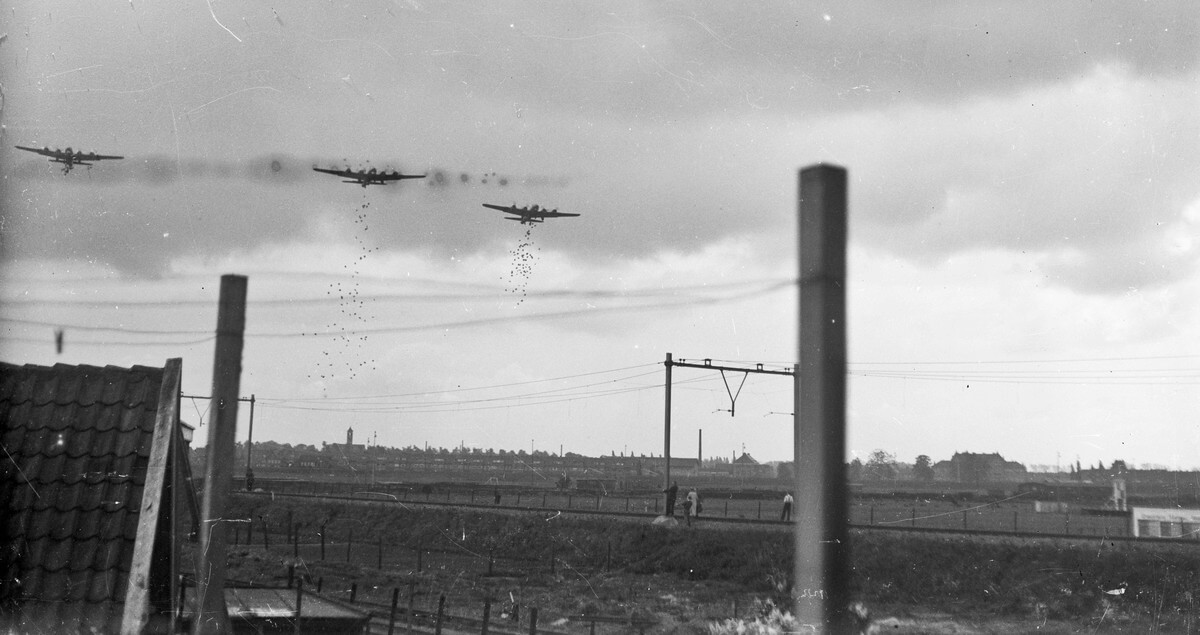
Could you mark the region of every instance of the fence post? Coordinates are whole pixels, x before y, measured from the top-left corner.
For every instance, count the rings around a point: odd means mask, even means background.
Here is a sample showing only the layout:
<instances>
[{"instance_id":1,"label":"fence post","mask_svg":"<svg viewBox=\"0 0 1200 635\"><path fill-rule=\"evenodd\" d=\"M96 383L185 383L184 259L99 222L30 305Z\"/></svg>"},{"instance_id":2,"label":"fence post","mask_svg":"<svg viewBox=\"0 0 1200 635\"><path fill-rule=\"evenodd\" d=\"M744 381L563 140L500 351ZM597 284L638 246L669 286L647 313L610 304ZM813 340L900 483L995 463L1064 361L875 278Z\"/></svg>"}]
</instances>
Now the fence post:
<instances>
[{"instance_id":1,"label":"fence post","mask_svg":"<svg viewBox=\"0 0 1200 635\"><path fill-rule=\"evenodd\" d=\"M481 635L487 635L490 615L490 598L485 598L484 603L483 611Z\"/></svg>"},{"instance_id":2,"label":"fence post","mask_svg":"<svg viewBox=\"0 0 1200 635\"><path fill-rule=\"evenodd\" d=\"M288 565L288 569L287 588L292 588L294 583L294 569L295 569L294 565Z\"/></svg>"},{"instance_id":3,"label":"fence post","mask_svg":"<svg viewBox=\"0 0 1200 635\"><path fill-rule=\"evenodd\" d=\"M758 501L758 505L757 518L761 520L762 505L762 501L760 500Z\"/></svg>"},{"instance_id":4,"label":"fence post","mask_svg":"<svg viewBox=\"0 0 1200 635\"><path fill-rule=\"evenodd\" d=\"M409 579L408 584L408 596L406 620L406 630L409 634L414 633L412 623L414 611L415 581Z\"/></svg>"},{"instance_id":5,"label":"fence post","mask_svg":"<svg viewBox=\"0 0 1200 635\"><path fill-rule=\"evenodd\" d=\"M444 613L445 595L443 594L439 596L438 607L435 623L435 635L441 635L442 631L442 624Z\"/></svg>"},{"instance_id":6,"label":"fence post","mask_svg":"<svg viewBox=\"0 0 1200 635\"><path fill-rule=\"evenodd\" d=\"M542 503L542 507L545 509L547 496L545 492L543 492Z\"/></svg>"},{"instance_id":7,"label":"fence post","mask_svg":"<svg viewBox=\"0 0 1200 635\"><path fill-rule=\"evenodd\" d=\"M269 550L269 528L268 523L265 518L262 518L263 522L263 527L262 527L264 550Z\"/></svg>"},{"instance_id":8,"label":"fence post","mask_svg":"<svg viewBox=\"0 0 1200 635\"><path fill-rule=\"evenodd\" d=\"M399 588L394 586L392 597L389 618L388 631L388 635L393 635L398 600Z\"/></svg>"},{"instance_id":9,"label":"fence post","mask_svg":"<svg viewBox=\"0 0 1200 635\"><path fill-rule=\"evenodd\" d=\"M519 507L520 503L521 492L518 490L516 494L515 505Z\"/></svg>"},{"instance_id":10,"label":"fence post","mask_svg":"<svg viewBox=\"0 0 1200 635\"><path fill-rule=\"evenodd\" d=\"M657 515L659 511L658 507L659 507L658 503L658 499L659 498L655 497L654 502L654 507L655 507L654 511L656 515Z\"/></svg>"},{"instance_id":11,"label":"fence post","mask_svg":"<svg viewBox=\"0 0 1200 635\"><path fill-rule=\"evenodd\" d=\"M913 508L910 508L910 526L915 527L915 507L911 507Z\"/></svg>"},{"instance_id":12,"label":"fence post","mask_svg":"<svg viewBox=\"0 0 1200 635\"><path fill-rule=\"evenodd\" d=\"M874 520L875 510L874 505L870 505L869 524L871 525L875 525Z\"/></svg>"},{"instance_id":13,"label":"fence post","mask_svg":"<svg viewBox=\"0 0 1200 635\"><path fill-rule=\"evenodd\" d=\"M353 603L355 602L357 593L357 582L352 582L350 593L350 602Z\"/></svg>"},{"instance_id":14,"label":"fence post","mask_svg":"<svg viewBox=\"0 0 1200 635\"><path fill-rule=\"evenodd\" d=\"M323 577L318 577L317 584L317 591L316 591L319 595L322 591L323 583Z\"/></svg>"},{"instance_id":15,"label":"fence post","mask_svg":"<svg viewBox=\"0 0 1200 635\"><path fill-rule=\"evenodd\" d=\"M353 538L353 532L352 528L348 528L348 536L346 554L346 562L350 563L351 559L351 555Z\"/></svg>"},{"instance_id":16,"label":"fence post","mask_svg":"<svg viewBox=\"0 0 1200 635\"><path fill-rule=\"evenodd\" d=\"M303 593L303 582L301 579L296 586L296 612L294 626L294 634L299 635L301 632L301 609Z\"/></svg>"},{"instance_id":17,"label":"fence post","mask_svg":"<svg viewBox=\"0 0 1200 635\"><path fill-rule=\"evenodd\" d=\"M728 518L728 511L729 501L727 498L724 504L724 516Z\"/></svg>"},{"instance_id":18,"label":"fence post","mask_svg":"<svg viewBox=\"0 0 1200 635\"><path fill-rule=\"evenodd\" d=\"M536 635L537 631L537 625L538 609L535 607L530 607L530 620L529 635Z\"/></svg>"}]
</instances>

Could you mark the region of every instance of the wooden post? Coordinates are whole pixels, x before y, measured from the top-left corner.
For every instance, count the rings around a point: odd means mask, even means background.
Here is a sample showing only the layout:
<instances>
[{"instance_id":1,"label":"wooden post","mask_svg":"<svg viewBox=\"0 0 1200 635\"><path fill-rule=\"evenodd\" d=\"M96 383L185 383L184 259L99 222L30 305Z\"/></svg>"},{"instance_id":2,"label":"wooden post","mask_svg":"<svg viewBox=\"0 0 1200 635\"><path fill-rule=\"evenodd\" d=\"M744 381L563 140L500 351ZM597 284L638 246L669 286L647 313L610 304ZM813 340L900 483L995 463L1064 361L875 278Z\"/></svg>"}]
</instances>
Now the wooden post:
<instances>
[{"instance_id":1,"label":"wooden post","mask_svg":"<svg viewBox=\"0 0 1200 635\"><path fill-rule=\"evenodd\" d=\"M408 586L408 596L406 618L406 630L408 634L414 633L412 623L414 614L415 580L410 580L407 582Z\"/></svg>"},{"instance_id":2,"label":"wooden post","mask_svg":"<svg viewBox=\"0 0 1200 635\"><path fill-rule=\"evenodd\" d=\"M542 507L545 508L546 504L546 500L547 496L545 492L543 492L542 503Z\"/></svg>"},{"instance_id":3,"label":"wooden post","mask_svg":"<svg viewBox=\"0 0 1200 635\"><path fill-rule=\"evenodd\" d=\"M399 592L399 588L394 586L392 597L389 617L388 630L388 635L393 635Z\"/></svg>"},{"instance_id":4,"label":"wooden post","mask_svg":"<svg viewBox=\"0 0 1200 635\"><path fill-rule=\"evenodd\" d=\"M294 631L295 635L300 635L301 631L301 622L302 610L301 612L303 593L303 581L299 580L296 587L296 610L294 624Z\"/></svg>"},{"instance_id":5,"label":"wooden post","mask_svg":"<svg viewBox=\"0 0 1200 635\"><path fill-rule=\"evenodd\" d=\"M803 168L799 174L799 310L798 365L794 379L798 385L794 399L794 447L797 523L794 531L796 616L801 627L832 633L849 632L849 563L845 461L846 290L847 176L844 168L824 164Z\"/></svg>"},{"instance_id":6,"label":"wooden post","mask_svg":"<svg viewBox=\"0 0 1200 635\"><path fill-rule=\"evenodd\" d=\"M295 567L294 565L288 565L288 571L287 588L292 588L294 583L294 579Z\"/></svg>"},{"instance_id":7,"label":"wooden post","mask_svg":"<svg viewBox=\"0 0 1200 635\"><path fill-rule=\"evenodd\" d=\"M490 598L485 598L483 610L482 623L481 635L487 635L488 631L490 615Z\"/></svg>"},{"instance_id":8,"label":"wooden post","mask_svg":"<svg viewBox=\"0 0 1200 635\"><path fill-rule=\"evenodd\" d=\"M354 603L356 599L357 589L357 582L352 582L350 593L350 603Z\"/></svg>"},{"instance_id":9,"label":"wooden post","mask_svg":"<svg viewBox=\"0 0 1200 635\"><path fill-rule=\"evenodd\" d=\"M597 494L596 497L596 509L598 512L601 508L601 495Z\"/></svg>"},{"instance_id":10,"label":"wooden post","mask_svg":"<svg viewBox=\"0 0 1200 635\"><path fill-rule=\"evenodd\" d=\"M758 504L757 518L761 520L762 514L761 516L762 508L762 501L760 500L759 499Z\"/></svg>"},{"instance_id":11,"label":"wooden post","mask_svg":"<svg viewBox=\"0 0 1200 635\"><path fill-rule=\"evenodd\" d=\"M323 583L323 577L319 577L317 581L317 587L316 591L319 595L322 591Z\"/></svg>"},{"instance_id":12,"label":"wooden post","mask_svg":"<svg viewBox=\"0 0 1200 635\"><path fill-rule=\"evenodd\" d=\"M530 607L529 635L536 635L537 631L538 607Z\"/></svg>"},{"instance_id":13,"label":"wooden post","mask_svg":"<svg viewBox=\"0 0 1200 635\"><path fill-rule=\"evenodd\" d=\"M874 505L870 505L869 524L874 526L875 522L875 518L874 520L875 513L875 509Z\"/></svg>"},{"instance_id":14,"label":"wooden post","mask_svg":"<svg viewBox=\"0 0 1200 635\"><path fill-rule=\"evenodd\" d=\"M236 441L237 412L245 325L245 311L248 280L245 276L222 275L220 287L213 372L213 384L211 412L206 458L203 474L205 486L200 515L200 563L197 573L197 614L193 620L193 632L197 635L228 633L231 629L224 596L227 551L226 534L215 526L225 518L228 497L232 486L232 462Z\"/></svg>"},{"instance_id":15,"label":"wooden post","mask_svg":"<svg viewBox=\"0 0 1200 635\"><path fill-rule=\"evenodd\" d=\"M444 613L445 595L443 594L439 596L437 613L435 623L435 635L441 635L442 631L442 625Z\"/></svg>"}]
</instances>

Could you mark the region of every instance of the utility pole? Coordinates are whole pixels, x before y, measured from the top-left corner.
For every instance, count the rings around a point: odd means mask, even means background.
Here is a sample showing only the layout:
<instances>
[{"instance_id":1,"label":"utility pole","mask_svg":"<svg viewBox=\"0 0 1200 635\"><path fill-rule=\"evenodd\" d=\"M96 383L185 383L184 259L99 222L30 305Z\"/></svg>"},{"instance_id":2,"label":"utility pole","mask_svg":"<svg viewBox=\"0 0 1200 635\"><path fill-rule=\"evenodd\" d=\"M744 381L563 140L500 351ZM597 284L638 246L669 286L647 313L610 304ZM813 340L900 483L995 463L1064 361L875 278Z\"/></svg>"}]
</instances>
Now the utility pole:
<instances>
[{"instance_id":1,"label":"utility pole","mask_svg":"<svg viewBox=\"0 0 1200 635\"><path fill-rule=\"evenodd\" d=\"M794 536L795 554L794 583L797 621L805 628L815 628L817 632L849 633L849 557L845 471L845 388L846 354L845 326L847 210L847 174L844 168L823 164L800 169L798 238L799 256L799 359L794 428L795 483L797 510Z\"/></svg>"},{"instance_id":2,"label":"utility pole","mask_svg":"<svg viewBox=\"0 0 1200 635\"><path fill-rule=\"evenodd\" d=\"M246 276L224 275L221 279L214 360L212 410L214 414L209 430L204 473L205 488L202 502L200 524L200 561L197 569L196 612L192 632L196 635L217 635L231 631L224 595L227 547L223 521L232 475L232 459L236 440L237 413L245 322L247 280Z\"/></svg>"}]
</instances>

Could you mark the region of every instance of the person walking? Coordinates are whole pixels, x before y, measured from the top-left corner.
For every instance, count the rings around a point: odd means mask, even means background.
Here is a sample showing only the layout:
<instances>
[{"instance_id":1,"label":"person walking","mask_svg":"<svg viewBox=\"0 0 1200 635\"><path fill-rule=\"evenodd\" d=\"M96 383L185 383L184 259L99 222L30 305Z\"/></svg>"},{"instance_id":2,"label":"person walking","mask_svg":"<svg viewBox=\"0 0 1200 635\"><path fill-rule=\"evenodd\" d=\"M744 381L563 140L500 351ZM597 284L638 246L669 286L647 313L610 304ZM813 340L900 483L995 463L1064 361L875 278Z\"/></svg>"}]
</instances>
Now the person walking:
<instances>
[{"instance_id":1,"label":"person walking","mask_svg":"<svg viewBox=\"0 0 1200 635\"><path fill-rule=\"evenodd\" d=\"M793 498L789 491L783 499L783 504L781 516L781 521L789 521L791 517L792 506L793 504Z\"/></svg>"},{"instance_id":2,"label":"person walking","mask_svg":"<svg viewBox=\"0 0 1200 635\"><path fill-rule=\"evenodd\" d=\"M672 484L662 492L666 494L665 516L674 517L674 508L678 490L677 482L672 482Z\"/></svg>"}]
</instances>

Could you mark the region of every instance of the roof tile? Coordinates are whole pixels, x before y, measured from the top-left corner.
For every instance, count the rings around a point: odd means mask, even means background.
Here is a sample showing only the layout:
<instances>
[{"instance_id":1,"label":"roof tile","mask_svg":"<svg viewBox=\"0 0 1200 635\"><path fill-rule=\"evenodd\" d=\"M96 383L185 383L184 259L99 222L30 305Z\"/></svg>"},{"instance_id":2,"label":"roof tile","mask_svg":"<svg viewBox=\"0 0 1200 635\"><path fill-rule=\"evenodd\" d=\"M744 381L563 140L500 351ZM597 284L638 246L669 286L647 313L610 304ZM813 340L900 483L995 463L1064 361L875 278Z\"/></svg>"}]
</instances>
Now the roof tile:
<instances>
[{"instance_id":1,"label":"roof tile","mask_svg":"<svg viewBox=\"0 0 1200 635\"><path fill-rule=\"evenodd\" d=\"M49 367L0 363L0 440L7 455L0 462L0 529L13 547L0 550L0 573L21 578L19 587L9 586L0 601L19 600L22 624L35 624L39 618L72 631L71 623L90 626L118 624L134 547L163 370L140 366L132 368L57 365Z\"/></svg>"}]
</instances>

